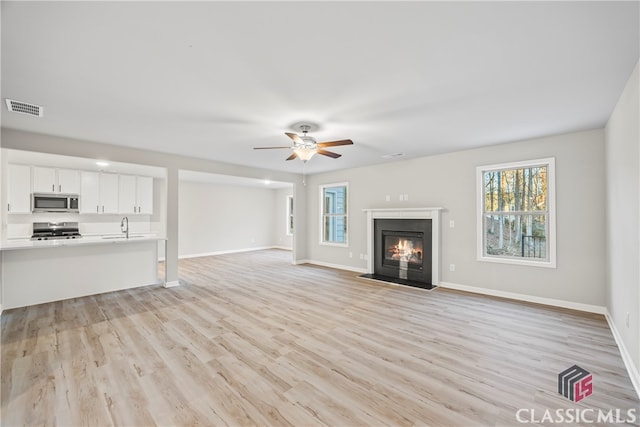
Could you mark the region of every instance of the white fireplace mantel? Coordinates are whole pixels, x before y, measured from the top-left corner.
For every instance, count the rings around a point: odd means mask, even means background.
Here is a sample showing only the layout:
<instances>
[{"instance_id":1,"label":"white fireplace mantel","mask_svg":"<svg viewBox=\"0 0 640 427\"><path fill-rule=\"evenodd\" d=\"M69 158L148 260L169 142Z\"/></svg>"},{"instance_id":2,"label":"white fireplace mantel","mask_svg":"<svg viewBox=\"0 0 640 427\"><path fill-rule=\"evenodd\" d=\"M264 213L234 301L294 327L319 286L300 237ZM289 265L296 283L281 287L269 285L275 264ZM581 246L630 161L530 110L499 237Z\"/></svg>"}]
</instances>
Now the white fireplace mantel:
<instances>
[{"instance_id":1,"label":"white fireplace mantel","mask_svg":"<svg viewBox=\"0 0 640 427\"><path fill-rule=\"evenodd\" d=\"M374 219L432 219L432 285L437 286L440 282L440 212L444 209L440 207L432 207L430 208L390 208L368 209L363 210L367 216L367 248L368 252L367 261L367 273L374 274Z\"/></svg>"}]
</instances>

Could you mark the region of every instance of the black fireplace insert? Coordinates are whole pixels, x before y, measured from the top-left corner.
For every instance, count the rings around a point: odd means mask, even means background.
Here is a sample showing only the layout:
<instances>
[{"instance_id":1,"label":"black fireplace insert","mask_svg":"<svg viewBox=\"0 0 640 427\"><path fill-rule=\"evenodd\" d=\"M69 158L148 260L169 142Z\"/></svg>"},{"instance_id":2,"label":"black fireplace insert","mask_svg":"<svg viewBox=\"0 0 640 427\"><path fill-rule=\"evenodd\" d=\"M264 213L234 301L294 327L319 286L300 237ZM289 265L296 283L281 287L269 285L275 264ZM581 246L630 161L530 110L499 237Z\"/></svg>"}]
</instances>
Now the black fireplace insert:
<instances>
[{"instance_id":1,"label":"black fireplace insert","mask_svg":"<svg viewBox=\"0 0 640 427\"><path fill-rule=\"evenodd\" d=\"M431 289L432 285L432 219L374 219L374 273L371 278L389 279L394 282Z\"/></svg>"}]
</instances>

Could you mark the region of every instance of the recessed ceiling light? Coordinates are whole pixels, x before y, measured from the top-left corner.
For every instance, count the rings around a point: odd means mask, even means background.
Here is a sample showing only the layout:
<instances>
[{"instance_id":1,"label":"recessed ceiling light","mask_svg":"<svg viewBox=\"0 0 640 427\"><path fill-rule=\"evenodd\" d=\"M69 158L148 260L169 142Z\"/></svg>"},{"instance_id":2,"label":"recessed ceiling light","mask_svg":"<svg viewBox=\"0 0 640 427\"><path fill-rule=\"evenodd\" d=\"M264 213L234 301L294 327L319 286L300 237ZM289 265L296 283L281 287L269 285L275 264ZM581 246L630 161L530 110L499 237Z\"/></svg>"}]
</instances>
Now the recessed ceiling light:
<instances>
[{"instance_id":1,"label":"recessed ceiling light","mask_svg":"<svg viewBox=\"0 0 640 427\"><path fill-rule=\"evenodd\" d=\"M264 184L267 185L271 184L271 181L269 180L264 180Z\"/></svg>"},{"instance_id":2,"label":"recessed ceiling light","mask_svg":"<svg viewBox=\"0 0 640 427\"><path fill-rule=\"evenodd\" d=\"M96 161L96 165L101 167L105 167L109 166L109 163L105 161Z\"/></svg>"}]
</instances>

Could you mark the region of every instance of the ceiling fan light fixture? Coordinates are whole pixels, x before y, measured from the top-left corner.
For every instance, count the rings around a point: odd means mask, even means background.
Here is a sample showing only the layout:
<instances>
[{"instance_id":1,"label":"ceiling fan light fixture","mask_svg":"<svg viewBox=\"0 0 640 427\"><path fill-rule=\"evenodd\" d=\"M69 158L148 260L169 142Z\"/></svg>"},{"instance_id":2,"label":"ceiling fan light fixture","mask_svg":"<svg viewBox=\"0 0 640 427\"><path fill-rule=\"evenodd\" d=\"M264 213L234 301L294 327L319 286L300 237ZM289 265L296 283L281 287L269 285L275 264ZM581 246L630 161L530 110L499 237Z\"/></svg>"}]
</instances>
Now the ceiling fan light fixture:
<instances>
[{"instance_id":1,"label":"ceiling fan light fixture","mask_svg":"<svg viewBox=\"0 0 640 427\"><path fill-rule=\"evenodd\" d=\"M331 141L317 142L316 139L308 135L309 130L318 130L318 125L304 123L300 123L291 127L295 128L299 128L302 134L288 132L284 134L292 140L292 145L288 146L254 147L254 149L283 149L287 148L292 150L293 152L290 156L286 158L287 162L299 157L305 163L313 157L316 153L320 155L336 159L342 155L325 149L328 147L352 145L353 141L347 139Z\"/></svg>"},{"instance_id":2,"label":"ceiling fan light fixture","mask_svg":"<svg viewBox=\"0 0 640 427\"><path fill-rule=\"evenodd\" d=\"M317 150L316 148L312 148L303 146L299 146L301 147L298 147L293 150L302 161L305 162L309 160L316 154Z\"/></svg>"}]
</instances>

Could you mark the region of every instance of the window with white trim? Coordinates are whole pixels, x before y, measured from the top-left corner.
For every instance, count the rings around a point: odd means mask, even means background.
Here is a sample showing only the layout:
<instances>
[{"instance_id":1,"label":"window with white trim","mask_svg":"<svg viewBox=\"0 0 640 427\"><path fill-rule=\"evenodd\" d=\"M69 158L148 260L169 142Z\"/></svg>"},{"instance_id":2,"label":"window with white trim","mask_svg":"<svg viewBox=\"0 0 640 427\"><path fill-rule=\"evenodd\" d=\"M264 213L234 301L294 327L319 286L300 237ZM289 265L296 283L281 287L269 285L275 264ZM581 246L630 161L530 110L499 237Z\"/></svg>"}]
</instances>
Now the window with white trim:
<instances>
[{"instance_id":1,"label":"window with white trim","mask_svg":"<svg viewBox=\"0 0 640 427\"><path fill-rule=\"evenodd\" d=\"M293 213L294 212L293 197L294 196L290 195L288 196L287 197L287 212L286 235L290 236L293 235L294 220Z\"/></svg>"},{"instance_id":2,"label":"window with white trim","mask_svg":"<svg viewBox=\"0 0 640 427\"><path fill-rule=\"evenodd\" d=\"M534 160L477 167L478 199L478 260L485 261L556 268L555 193L555 164L554 157Z\"/></svg>"},{"instance_id":3,"label":"window with white trim","mask_svg":"<svg viewBox=\"0 0 640 427\"><path fill-rule=\"evenodd\" d=\"M348 204L348 185L345 183L320 185L321 228L320 242L324 244L340 246L347 246L348 242L348 230L347 226Z\"/></svg>"}]
</instances>

